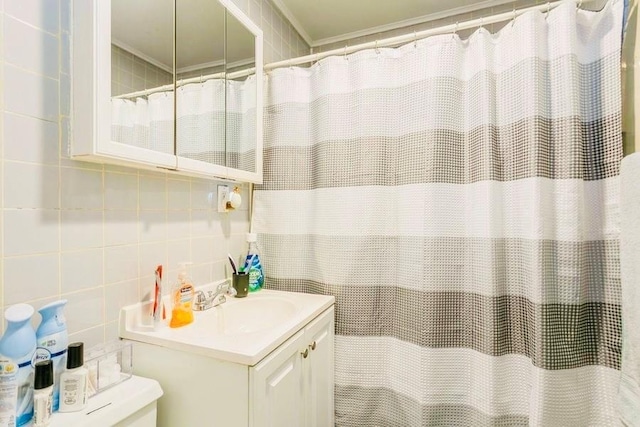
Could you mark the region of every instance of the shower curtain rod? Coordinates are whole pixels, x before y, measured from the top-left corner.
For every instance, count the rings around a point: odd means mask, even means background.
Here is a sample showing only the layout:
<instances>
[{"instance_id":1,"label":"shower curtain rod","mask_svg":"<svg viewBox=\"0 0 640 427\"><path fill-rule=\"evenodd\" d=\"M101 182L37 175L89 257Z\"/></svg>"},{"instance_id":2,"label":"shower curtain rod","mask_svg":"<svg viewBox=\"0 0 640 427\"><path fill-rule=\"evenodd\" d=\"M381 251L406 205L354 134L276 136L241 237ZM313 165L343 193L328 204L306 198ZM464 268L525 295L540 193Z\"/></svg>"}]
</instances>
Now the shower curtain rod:
<instances>
[{"instance_id":1,"label":"shower curtain rod","mask_svg":"<svg viewBox=\"0 0 640 427\"><path fill-rule=\"evenodd\" d=\"M388 38L332 50L271 63L265 65L263 70L267 71L282 67L286 67L314 62L330 56L345 55L367 49L374 49L393 46L414 41L435 35L450 33L458 31L511 20L522 14L532 11L540 11L547 12L565 3L575 3L579 9L584 3L596 1L597 0L587 0L573 1L561 0L522 9L515 9L511 12L503 13L439 27L420 31L409 34L398 36Z\"/></svg>"},{"instance_id":2,"label":"shower curtain rod","mask_svg":"<svg viewBox=\"0 0 640 427\"><path fill-rule=\"evenodd\" d=\"M255 69L254 67L230 73L221 72L197 77L178 80L176 82L177 87L187 84L194 83L200 83L212 79L221 79L219 78L233 79L248 76L255 73ZM111 97L115 99L125 99L146 96L154 93L170 91L174 89L172 84L157 87L120 95Z\"/></svg>"}]
</instances>

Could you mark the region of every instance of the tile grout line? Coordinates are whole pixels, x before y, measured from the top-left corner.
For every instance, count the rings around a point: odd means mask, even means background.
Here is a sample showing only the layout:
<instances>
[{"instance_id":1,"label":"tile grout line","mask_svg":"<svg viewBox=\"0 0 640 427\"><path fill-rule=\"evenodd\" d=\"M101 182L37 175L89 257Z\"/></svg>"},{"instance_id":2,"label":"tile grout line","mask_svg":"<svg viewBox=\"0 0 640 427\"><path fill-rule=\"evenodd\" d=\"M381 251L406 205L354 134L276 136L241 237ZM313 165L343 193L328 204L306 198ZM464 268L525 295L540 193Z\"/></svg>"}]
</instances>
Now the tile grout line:
<instances>
[{"instance_id":1,"label":"tile grout line","mask_svg":"<svg viewBox=\"0 0 640 427\"><path fill-rule=\"evenodd\" d=\"M56 37L56 33L45 30L43 27L39 27L14 15L9 13L4 12L5 16L11 19L15 20L32 28L54 37ZM61 33L61 17L60 19L61 11L61 7L58 7L58 27L57 31Z\"/></svg>"},{"instance_id":2,"label":"tile grout line","mask_svg":"<svg viewBox=\"0 0 640 427\"><path fill-rule=\"evenodd\" d=\"M62 206L62 184L61 161L63 145L62 137L63 133L62 131L63 121L61 112L62 106L61 86L60 77L62 73L61 53L62 49L62 37L60 37L60 26L62 18L60 5L58 3L58 34L57 38L58 44L58 121L58 148L57 152L58 156L58 169L57 173L58 181L58 211L57 215L58 219L58 293L57 298L60 299L62 294L62 216L60 211Z\"/></svg>"}]
</instances>

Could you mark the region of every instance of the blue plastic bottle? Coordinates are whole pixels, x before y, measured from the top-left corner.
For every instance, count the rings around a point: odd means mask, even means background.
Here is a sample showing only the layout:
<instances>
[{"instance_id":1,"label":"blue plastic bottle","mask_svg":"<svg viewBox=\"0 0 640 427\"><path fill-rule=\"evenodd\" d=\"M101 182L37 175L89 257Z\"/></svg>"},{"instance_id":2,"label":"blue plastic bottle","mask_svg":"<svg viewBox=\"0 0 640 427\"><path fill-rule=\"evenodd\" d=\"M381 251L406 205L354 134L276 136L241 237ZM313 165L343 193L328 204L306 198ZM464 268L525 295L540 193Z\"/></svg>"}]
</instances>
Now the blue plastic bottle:
<instances>
[{"instance_id":1,"label":"blue plastic bottle","mask_svg":"<svg viewBox=\"0 0 640 427\"><path fill-rule=\"evenodd\" d=\"M249 291L251 292L259 290L264 286L264 275L262 266L257 247L257 233L247 233L246 239L249 244L249 248L245 262L243 271L248 272L249 276Z\"/></svg>"},{"instance_id":2,"label":"blue plastic bottle","mask_svg":"<svg viewBox=\"0 0 640 427\"><path fill-rule=\"evenodd\" d=\"M21 426L27 424L33 416L33 382L34 370L32 362L36 347L36 335L30 322L34 311L33 307L27 304L17 304L8 308L5 312L5 318L7 322L7 328L0 341L0 355L3 373L9 366L11 370L17 365L17 375L16 426Z\"/></svg>"},{"instance_id":3,"label":"blue plastic bottle","mask_svg":"<svg viewBox=\"0 0 640 427\"><path fill-rule=\"evenodd\" d=\"M59 396L60 374L65 370L66 362L66 355L68 344L68 335L66 321L63 310L68 300L60 300L41 307L38 311L42 315L42 320L36 332L37 344L36 355L34 359L34 364L37 362L51 359L53 364L54 378L52 407L52 411L57 411L59 407Z\"/></svg>"}]
</instances>

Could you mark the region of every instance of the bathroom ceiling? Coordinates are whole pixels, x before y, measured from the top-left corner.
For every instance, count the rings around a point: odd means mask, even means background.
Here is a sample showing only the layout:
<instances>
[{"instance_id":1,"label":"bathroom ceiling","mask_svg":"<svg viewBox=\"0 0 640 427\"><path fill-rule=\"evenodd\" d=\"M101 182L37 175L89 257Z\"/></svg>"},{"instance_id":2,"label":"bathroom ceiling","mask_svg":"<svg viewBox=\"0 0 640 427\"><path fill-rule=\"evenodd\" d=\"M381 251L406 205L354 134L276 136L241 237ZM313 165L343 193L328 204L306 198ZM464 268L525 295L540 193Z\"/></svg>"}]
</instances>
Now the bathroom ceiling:
<instances>
[{"instance_id":1,"label":"bathroom ceiling","mask_svg":"<svg viewBox=\"0 0 640 427\"><path fill-rule=\"evenodd\" d=\"M514 0L446 0L324 0L320 1L300 0L272 0L286 18L290 20L300 34L312 47L346 40L361 36L404 27L428 21L471 12L505 4L514 4ZM535 4L536 0L532 0L528 3ZM518 4L527 3L519 0Z\"/></svg>"}]
</instances>

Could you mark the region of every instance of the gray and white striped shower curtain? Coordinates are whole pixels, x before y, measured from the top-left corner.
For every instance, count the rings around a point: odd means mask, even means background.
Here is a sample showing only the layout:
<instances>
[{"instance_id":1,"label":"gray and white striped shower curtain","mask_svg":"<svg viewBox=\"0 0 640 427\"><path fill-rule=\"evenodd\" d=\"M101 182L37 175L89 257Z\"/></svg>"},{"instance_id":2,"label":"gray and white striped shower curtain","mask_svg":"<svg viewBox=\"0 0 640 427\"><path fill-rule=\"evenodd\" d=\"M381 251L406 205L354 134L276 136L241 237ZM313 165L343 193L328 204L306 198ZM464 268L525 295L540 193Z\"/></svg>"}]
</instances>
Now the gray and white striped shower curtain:
<instances>
[{"instance_id":1,"label":"gray and white striped shower curtain","mask_svg":"<svg viewBox=\"0 0 640 427\"><path fill-rule=\"evenodd\" d=\"M255 74L241 81L210 78L202 82L180 85L177 90L176 135L176 143L177 155L192 159L249 171L255 171L255 111L256 107L255 86ZM130 99L111 98L112 125L111 130L111 137L113 141L174 155L174 92L170 90Z\"/></svg>"},{"instance_id":2,"label":"gray and white striped shower curtain","mask_svg":"<svg viewBox=\"0 0 640 427\"><path fill-rule=\"evenodd\" d=\"M616 407L621 341L618 201L619 165L622 156L620 64L623 0L612 0L600 13L579 10L570 2L549 13L528 12L493 36L482 28L465 41L452 34L434 37L394 49L381 49L328 58L308 68L282 68L269 73L265 127L265 181L255 192L254 227L258 233L269 288L336 295L336 426L619 426Z\"/></svg>"}]
</instances>

